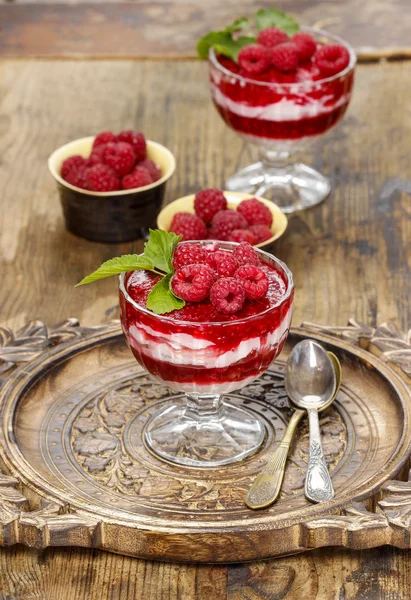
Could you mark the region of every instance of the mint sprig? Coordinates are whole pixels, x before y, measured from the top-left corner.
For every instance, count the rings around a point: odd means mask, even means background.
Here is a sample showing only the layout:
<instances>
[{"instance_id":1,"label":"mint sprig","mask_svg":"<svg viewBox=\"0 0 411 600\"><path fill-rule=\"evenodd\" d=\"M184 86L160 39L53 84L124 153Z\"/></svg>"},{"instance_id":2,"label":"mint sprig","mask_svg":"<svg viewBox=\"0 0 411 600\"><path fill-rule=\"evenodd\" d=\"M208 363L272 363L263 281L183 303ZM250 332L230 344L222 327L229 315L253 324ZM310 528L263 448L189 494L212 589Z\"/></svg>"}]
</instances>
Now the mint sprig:
<instances>
[{"instance_id":1,"label":"mint sprig","mask_svg":"<svg viewBox=\"0 0 411 600\"><path fill-rule=\"evenodd\" d=\"M146 270L156 273L162 277L149 293L146 304L147 308L157 314L164 314L183 307L186 303L174 294L170 286L172 276L174 272L172 261L173 255L177 245L181 238L174 233L160 230L150 230L150 236L144 247L143 255L134 254L124 255L106 261L95 271L79 282L76 287L118 274L135 270Z\"/></svg>"},{"instance_id":2,"label":"mint sprig","mask_svg":"<svg viewBox=\"0 0 411 600\"><path fill-rule=\"evenodd\" d=\"M150 230L150 236L148 240L145 244L143 256L147 259L158 269L168 274L174 271L172 263L174 252L178 243L182 238L174 233L160 230Z\"/></svg>"},{"instance_id":3,"label":"mint sprig","mask_svg":"<svg viewBox=\"0 0 411 600\"><path fill-rule=\"evenodd\" d=\"M130 254L113 258L105 262L95 271L81 280L75 287L83 285L124 272L135 270L146 270L155 271L154 265L145 255Z\"/></svg>"},{"instance_id":4,"label":"mint sprig","mask_svg":"<svg viewBox=\"0 0 411 600\"><path fill-rule=\"evenodd\" d=\"M253 33L253 29L259 31L268 27L274 26L284 31L291 36L299 30L299 25L292 16L274 8L260 9L254 16L255 24L245 17L238 19L224 29L219 31L212 31L203 36L198 42L196 47L199 58L203 60L208 58L210 48L214 48L217 53L222 54L236 62L238 61L238 54L243 47L257 42L256 37Z\"/></svg>"},{"instance_id":5,"label":"mint sprig","mask_svg":"<svg viewBox=\"0 0 411 600\"><path fill-rule=\"evenodd\" d=\"M256 38L252 36L239 36L239 34L248 30L249 26L249 20L244 17L235 21L223 30L210 32L201 38L198 42L196 47L199 58L203 60L208 57L210 48L213 47L217 52L237 61L238 55L243 46L256 42Z\"/></svg>"},{"instance_id":6,"label":"mint sprig","mask_svg":"<svg viewBox=\"0 0 411 600\"><path fill-rule=\"evenodd\" d=\"M299 25L291 15L289 15L282 11L274 8L268 8L266 9L260 9L255 15L255 20L257 28L260 31L266 28L274 26L284 31L291 36L295 34L299 29Z\"/></svg>"},{"instance_id":7,"label":"mint sprig","mask_svg":"<svg viewBox=\"0 0 411 600\"><path fill-rule=\"evenodd\" d=\"M179 309L185 306L185 301L177 297L173 292L170 285L172 274L170 273L161 279L152 289L147 297L146 306L148 309L157 314L163 314L168 313L174 310Z\"/></svg>"}]
</instances>

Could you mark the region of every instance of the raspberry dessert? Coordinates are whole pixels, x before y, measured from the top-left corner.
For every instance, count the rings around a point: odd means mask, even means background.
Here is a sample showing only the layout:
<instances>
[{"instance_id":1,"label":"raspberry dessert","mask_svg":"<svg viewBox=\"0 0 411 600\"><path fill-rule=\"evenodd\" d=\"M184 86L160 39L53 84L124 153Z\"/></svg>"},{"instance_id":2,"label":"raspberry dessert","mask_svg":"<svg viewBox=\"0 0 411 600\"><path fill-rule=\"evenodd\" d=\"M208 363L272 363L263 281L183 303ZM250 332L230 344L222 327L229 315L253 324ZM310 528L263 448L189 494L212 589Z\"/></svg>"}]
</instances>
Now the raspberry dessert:
<instances>
[{"instance_id":1,"label":"raspberry dessert","mask_svg":"<svg viewBox=\"0 0 411 600\"><path fill-rule=\"evenodd\" d=\"M187 212L179 212L174 215L169 230L181 236L183 241L212 239L236 242L247 242L253 245L265 242L272 237L271 227L273 223L273 215L269 207L256 197L242 200L235 209L229 208L223 191L218 189L206 189L196 193L194 200L194 215ZM265 228L254 230L257 225Z\"/></svg>"},{"instance_id":2,"label":"raspberry dessert","mask_svg":"<svg viewBox=\"0 0 411 600\"><path fill-rule=\"evenodd\" d=\"M158 412L153 414L145 426L145 441L152 450L165 459L185 465L215 467L241 459L258 449L265 436L264 424L244 407L224 396L249 384L265 371L282 350L290 328L293 300L293 285L292 276L286 265L271 255L255 249L248 243L212 242L204 241L180 242L175 234L157 230L151 232L143 255L128 255L108 261L79 284L88 283L115 273L120 273L120 318L127 343L140 365L159 381L178 394L184 392L186 399L178 395L168 397Z\"/></svg>"},{"instance_id":3,"label":"raspberry dessert","mask_svg":"<svg viewBox=\"0 0 411 600\"><path fill-rule=\"evenodd\" d=\"M209 33L200 40L197 47L200 58L208 58L210 86L213 101L224 122L244 139L260 148L261 162L248 167L229 179L225 188L234 191L243 191L271 197L286 212L293 212L320 202L330 191L329 183L312 169L295 167L294 174L288 161L288 181L284 180L284 161L292 151L303 149L312 141L329 130L339 122L347 109L351 96L356 58L350 46L339 38L324 31L301 27L292 17L274 9L264 9L257 12L253 20L243 19L222 31Z\"/></svg>"},{"instance_id":4,"label":"raspberry dessert","mask_svg":"<svg viewBox=\"0 0 411 600\"><path fill-rule=\"evenodd\" d=\"M147 155L146 141L144 136L141 132L126 130L117 135L110 131L105 131L98 134L94 139L93 145L90 156L86 158L78 155L70 156L63 161L60 172L62 178L73 186L94 192L105 192L135 189L151 185L162 177L161 169Z\"/></svg>"},{"instance_id":5,"label":"raspberry dessert","mask_svg":"<svg viewBox=\"0 0 411 600\"><path fill-rule=\"evenodd\" d=\"M186 242L179 244L175 257L176 270L171 281L172 290L186 302L185 306L166 315L156 315L144 308L147 296L158 281L158 276L146 271L137 271L121 276L120 299L122 325L129 345L138 362L158 380L177 392L185 392L189 397L186 411L178 404L172 412L169 405L164 409L168 418L176 421L170 425L163 413L154 419L147 431L148 441L153 449L161 455L161 440L168 435L175 435L182 445L191 437L196 437L198 447L212 444L212 430L196 431L193 422L202 418L203 402L205 414L217 421L214 425L219 439L226 442L226 447L219 460L213 461L204 448L204 457L194 456L187 449L185 455L162 455L167 459L185 464L211 466L231 462L254 451L261 441L265 431L258 422L252 424L254 418L221 401L221 395L244 387L265 371L280 352L287 336L291 321L293 296L291 275L284 265L268 255L256 252L248 243L244 244L243 252L234 252L235 243ZM242 449L231 446L228 440L236 428L236 438ZM242 444L242 429L253 427L254 435L248 436L244 433ZM202 433L211 437L202 442ZM188 415L192 421L183 422ZM187 264L182 264L186 256Z\"/></svg>"},{"instance_id":6,"label":"raspberry dessert","mask_svg":"<svg viewBox=\"0 0 411 600\"><path fill-rule=\"evenodd\" d=\"M346 46L339 44L324 45L316 40L316 33L300 32L293 38L269 48L261 44L246 46L239 52L238 62L210 50L210 83L213 100L219 113L227 124L245 139L256 144L295 140L300 141L323 134L338 122L346 110L351 96L354 72L352 67L354 60Z\"/></svg>"}]
</instances>

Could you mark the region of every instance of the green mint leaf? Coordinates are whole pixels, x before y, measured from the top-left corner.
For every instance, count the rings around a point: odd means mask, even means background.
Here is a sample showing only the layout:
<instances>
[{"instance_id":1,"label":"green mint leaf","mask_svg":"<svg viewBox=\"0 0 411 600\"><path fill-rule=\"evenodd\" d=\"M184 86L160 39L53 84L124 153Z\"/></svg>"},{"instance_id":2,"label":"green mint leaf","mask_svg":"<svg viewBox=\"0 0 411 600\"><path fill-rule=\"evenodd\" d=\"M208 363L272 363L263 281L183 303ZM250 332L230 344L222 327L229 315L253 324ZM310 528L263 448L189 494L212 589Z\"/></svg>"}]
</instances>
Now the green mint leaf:
<instances>
[{"instance_id":1,"label":"green mint leaf","mask_svg":"<svg viewBox=\"0 0 411 600\"><path fill-rule=\"evenodd\" d=\"M170 283L172 274L170 273L159 281L151 290L147 298L146 305L147 308L156 314L163 314L171 312L176 309L180 309L185 306L185 301L175 296L170 287Z\"/></svg>"},{"instance_id":2,"label":"green mint leaf","mask_svg":"<svg viewBox=\"0 0 411 600\"><path fill-rule=\"evenodd\" d=\"M239 51L246 45L256 42L256 37L245 36L234 39L230 30L223 30L225 31L212 32L202 37L197 44L197 52L200 59L204 59L208 58L210 48L213 47L218 52L230 58L235 61L237 61ZM236 24L232 24L231 28Z\"/></svg>"},{"instance_id":3,"label":"green mint leaf","mask_svg":"<svg viewBox=\"0 0 411 600\"><path fill-rule=\"evenodd\" d=\"M76 287L118 274L134 270L153 270L154 266L152 261L148 257L135 254L125 255L119 257L113 258L105 262L95 271L76 284Z\"/></svg>"},{"instance_id":4,"label":"green mint leaf","mask_svg":"<svg viewBox=\"0 0 411 600\"><path fill-rule=\"evenodd\" d=\"M145 243L144 256L156 268L168 274L173 272L172 258L176 247L181 238L174 233L161 230L150 230L150 235L149 240Z\"/></svg>"},{"instance_id":5,"label":"green mint leaf","mask_svg":"<svg viewBox=\"0 0 411 600\"><path fill-rule=\"evenodd\" d=\"M255 15L255 19L258 30L262 30L268 27L274 26L284 31L290 36L296 33L299 29L299 25L292 16L274 8L268 8L266 9L260 9Z\"/></svg>"},{"instance_id":6,"label":"green mint leaf","mask_svg":"<svg viewBox=\"0 0 411 600\"><path fill-rule=\"evenodd\" d=\"M231 33L241 31L247 29L249 26L249 19L245 17L244 17L237 19L234 23L226 27L224 31L228 33Z\"/></svg>"},{"instance_id":7,"label":"green mint leaf","mask_svg":"<svg viewBox=\"0 0 411 600\"><path fill-rule=\"evenodd\" d=\"M241 49L245 46L256 42L256 38L252 37L241 37L235 40L230 36L223 43L219 43L214 45L215 50L219 53L230 58L236 62L238 62L238 55Z\"/></svg>"},{"instance_id":8,"label":"green mint leaf","mask_svg":"<svg viewBox=\"0 0 411 600\"><path fill-rule=\"evenodd\" d=\"M224 44L228 39L232 39L230 34L223 31L213 31L215 32L210 32L202 37L197 43L196 47L198 56L202 60L207 59L208 57L210 48L218 44Z\"/></svg>"}]
</instances>

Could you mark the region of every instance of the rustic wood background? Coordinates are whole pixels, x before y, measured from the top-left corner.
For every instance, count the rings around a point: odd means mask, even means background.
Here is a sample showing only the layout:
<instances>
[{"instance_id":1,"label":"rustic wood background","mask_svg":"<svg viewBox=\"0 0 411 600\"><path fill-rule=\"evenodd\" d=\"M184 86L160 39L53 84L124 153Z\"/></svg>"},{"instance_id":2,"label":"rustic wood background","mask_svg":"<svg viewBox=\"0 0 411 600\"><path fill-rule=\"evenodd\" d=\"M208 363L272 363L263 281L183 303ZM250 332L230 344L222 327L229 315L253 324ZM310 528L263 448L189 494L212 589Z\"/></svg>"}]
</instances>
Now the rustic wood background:
<instances>
[{"instance_id":1,"label":"rustic wood background","mask_svg":"<svg viewBox=\"0 0 411 600\"><path fill-rule=\"evenodd\" d=\"M168 200L208 185L221 185L225 177L250 158L239 140L225 127L210 103L205 65L177 59L193 55L193 42L200 33L239 14L239 2L151 2L67 4L0 0L0 219L0 321L14 328L36 317L52 324L70 315L79 317L85 325L104 323L118 316L116 282L112 279L74 291L73 284L108 257L140 249L140 244L111 245L93 244L65 232L56 190L46 166L47 156L63 142L108 128L140 127L152 139L165 143L176 155L178 168L168 187ZM276 253L289 264L296 278L295 325L303 321L344 324L351 315L369 324L391 320L404 329L411 325L411 172L410 63L404 61L359 66L353 101L343 123L310 151L305 158L333 179L333 192L324 205L290 219L288 233L277 243ZM74 548L39 551L17 547L0 550L0 600L82 600L88 598L119 600L347 600L408 599L411 587L411 554L387 547L359 553L330 549L283 559L225 567L160 564ZM339 1L290 0L276 3L309 23L331 17L337 19L329 28L344 35L358 48L371 47L372 53L388 47L408 55L411 9L409 0ZM120 60L67 61L72 56L89 58L114 57ZM242 13L267 3L241 2ZM143 61L121 60L121 56L155 58ZM162 57L176 59L172 64L157 60ZM38 56L65 60L31 60Z\"/></svg>"},{"instance_id":2,"label":"rustic wood background","mask_svg":"<svg viewBox=\"0 0 411 600\"><path fill-rule=\"evenodd\" d=\"M241 14L250 16L260 7L273 5L273 0L179 0L162 0L121 2L117 0L102 2L98 0L72 3L65 0L0 0L0 57L62 57L95 58L148 57L166 58L179 57L195 57L195 41L204 33L230 23ZM368 58L383 56L411 56L410 30L411 8L410 0L326 0L319 2L315 0L279 0L274 3L277 7L292 13L297 19L306 24L322 23L333 32L341 35L355 46L361 57Z\"/></svg>"}]
</instances>

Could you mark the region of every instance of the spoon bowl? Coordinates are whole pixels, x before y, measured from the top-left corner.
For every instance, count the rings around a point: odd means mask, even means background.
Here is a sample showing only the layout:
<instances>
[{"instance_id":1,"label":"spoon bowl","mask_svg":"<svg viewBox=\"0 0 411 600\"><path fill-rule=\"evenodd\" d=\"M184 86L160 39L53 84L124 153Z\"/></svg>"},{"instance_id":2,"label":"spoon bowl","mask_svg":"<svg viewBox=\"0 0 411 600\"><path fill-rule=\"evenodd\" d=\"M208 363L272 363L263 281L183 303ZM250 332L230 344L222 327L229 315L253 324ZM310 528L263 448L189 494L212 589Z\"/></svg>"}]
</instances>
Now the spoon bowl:
<instances>
[{"instance_id":1,"label":"spoon bowl","mask_svg":"<svg viewBox=\"0 0 411 600\"><path fill-rule=\"evenodd\" d=\"M285 374L285 388L290 399L295 406L307 410L311 409L324 410L333 402L337 385L337 378L334 361L322 346L315 341L306 339L302 341L295 346L288 359ZM335 358L339 366L339 361Z\"/></svg>"}]
</instances>

